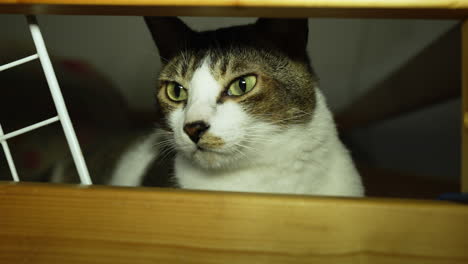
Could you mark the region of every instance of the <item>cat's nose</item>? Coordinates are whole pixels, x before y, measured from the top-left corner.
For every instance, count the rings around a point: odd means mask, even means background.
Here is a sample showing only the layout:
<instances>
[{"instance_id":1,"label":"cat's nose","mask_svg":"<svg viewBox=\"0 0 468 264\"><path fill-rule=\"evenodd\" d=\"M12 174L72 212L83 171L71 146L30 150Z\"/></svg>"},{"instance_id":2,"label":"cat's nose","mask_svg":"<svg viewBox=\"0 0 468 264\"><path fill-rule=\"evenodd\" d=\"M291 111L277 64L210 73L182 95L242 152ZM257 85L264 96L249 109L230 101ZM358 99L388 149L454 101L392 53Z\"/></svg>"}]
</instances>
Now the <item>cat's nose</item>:
<instances>
[{"instance_id":1,"label":"cat's nose","mask_svg":"<svg viewBox=\"0 0 468 264\"><path fill-rule=\"evenodd\" d=\"M189 123L184 125L184 128L183 128L185 132L194 143L198 143L199 140L204 133L209 129L209 125L202 121L197 121L195 122Z\"/></svg>"}]
</instances>

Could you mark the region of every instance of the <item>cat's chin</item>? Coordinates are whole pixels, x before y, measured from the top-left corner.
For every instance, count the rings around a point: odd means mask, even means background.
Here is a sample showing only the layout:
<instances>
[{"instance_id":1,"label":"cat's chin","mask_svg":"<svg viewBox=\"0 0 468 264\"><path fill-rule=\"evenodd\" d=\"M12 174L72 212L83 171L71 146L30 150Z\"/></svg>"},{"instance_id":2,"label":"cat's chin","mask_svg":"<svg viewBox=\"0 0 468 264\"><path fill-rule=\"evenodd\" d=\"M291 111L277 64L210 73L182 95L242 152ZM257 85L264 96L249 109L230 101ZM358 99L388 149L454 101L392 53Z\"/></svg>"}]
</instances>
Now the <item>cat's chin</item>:
<instances>
[{"instance_id":1,"label":"cat's chin","mask_svg":"<svg viewBox=\"0 0 468 264\"><path fill-rule=\"evenodd\" d=\"M207 169L224 169L229 168L236 167L241 158L233 153L214 150L205 149L197 148L191 152L183 154L185 158L189 160L194 164L202 168Z\"/></svg>"}]
</instances>

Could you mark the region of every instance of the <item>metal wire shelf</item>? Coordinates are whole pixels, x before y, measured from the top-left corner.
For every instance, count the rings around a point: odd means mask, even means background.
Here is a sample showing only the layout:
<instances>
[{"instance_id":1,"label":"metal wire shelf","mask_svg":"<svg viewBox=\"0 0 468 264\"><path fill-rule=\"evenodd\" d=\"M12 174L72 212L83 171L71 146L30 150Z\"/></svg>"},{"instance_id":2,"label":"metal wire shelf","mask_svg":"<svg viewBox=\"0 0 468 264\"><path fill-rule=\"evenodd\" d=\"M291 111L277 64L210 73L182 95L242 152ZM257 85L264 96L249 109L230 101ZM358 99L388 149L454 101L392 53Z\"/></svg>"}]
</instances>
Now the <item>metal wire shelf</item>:
<instances>
[{"instance_id":1,"label":"metal wire shelf","mask_svg":"<svg viewBox=\"0 0 468 264\"><path fill-rule=\"evenodd\" d=\"M51 61L45 45L39 25L35 16L26 16L29 27L37 53L21 59L0 66L0 72L20 65L34 60L39 59L45 75L57 112L57 116L48 119L14 131L5 134L0 122L0 143L5 154L12 177L15 182L20 181L10 150L7 140L22 134L59 121L61 124L75 164L82 184L87 185L92 184L86 164L70 118Z\"/></svg>"}]
</instances>

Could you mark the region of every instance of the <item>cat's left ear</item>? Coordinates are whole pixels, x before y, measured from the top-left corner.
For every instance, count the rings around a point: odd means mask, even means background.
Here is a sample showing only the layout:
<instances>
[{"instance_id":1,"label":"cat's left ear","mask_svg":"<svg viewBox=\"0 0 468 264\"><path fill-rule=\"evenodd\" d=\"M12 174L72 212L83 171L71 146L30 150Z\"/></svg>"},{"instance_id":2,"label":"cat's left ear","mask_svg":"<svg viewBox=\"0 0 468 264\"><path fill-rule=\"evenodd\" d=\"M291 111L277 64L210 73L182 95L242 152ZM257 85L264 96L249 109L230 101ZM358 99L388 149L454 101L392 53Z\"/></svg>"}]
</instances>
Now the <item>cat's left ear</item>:
<instances>
[{"instance_id":1,"label":"cat's left ear","mask_svg":"<svg viewBox=\"0 0 468 264\"><path fill-rule=\"evenodd\" d=\"M144 19L159 51L160 55L163 59L168 60L174 56L184 48L187 44L194 33L183 21L176 17L153 17L146 16Z\"/></svg>"},{"instance_id":2,"label":"cat's left ear","mask_svg":"<svg viewBox=\"0 0 468 264\"><path fill-rule=\"evenodd\" d=\"M300 55L305 52L307 46L308 34L308 19L281 19L259 18L255 24L257 28L258 32L262 32L263 35L286 52Z\"/></svg>"}]
</instances>

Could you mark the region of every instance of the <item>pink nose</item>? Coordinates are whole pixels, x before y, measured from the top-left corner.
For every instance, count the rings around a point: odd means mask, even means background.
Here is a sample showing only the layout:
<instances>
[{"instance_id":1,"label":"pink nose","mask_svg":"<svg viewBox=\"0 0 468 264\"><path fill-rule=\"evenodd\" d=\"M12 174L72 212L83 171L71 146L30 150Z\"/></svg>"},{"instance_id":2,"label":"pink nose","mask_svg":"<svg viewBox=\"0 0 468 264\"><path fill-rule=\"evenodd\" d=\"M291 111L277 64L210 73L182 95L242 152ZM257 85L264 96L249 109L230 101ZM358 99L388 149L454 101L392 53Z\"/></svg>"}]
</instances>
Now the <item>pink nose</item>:
<instances>
[{"instance_id":1,"label":"pink nose","mask_svg":"<svg viewBox=\"0 0 468 264\"><path fill-rule=\"evenodd\" d=\"M184 128L183 128L185 132L194 143L198 143L199 140L204 133L209 129L209 125L202 121L197 121L195 122L189 123L184 125Z\"/></svg>"}]
</instances>

